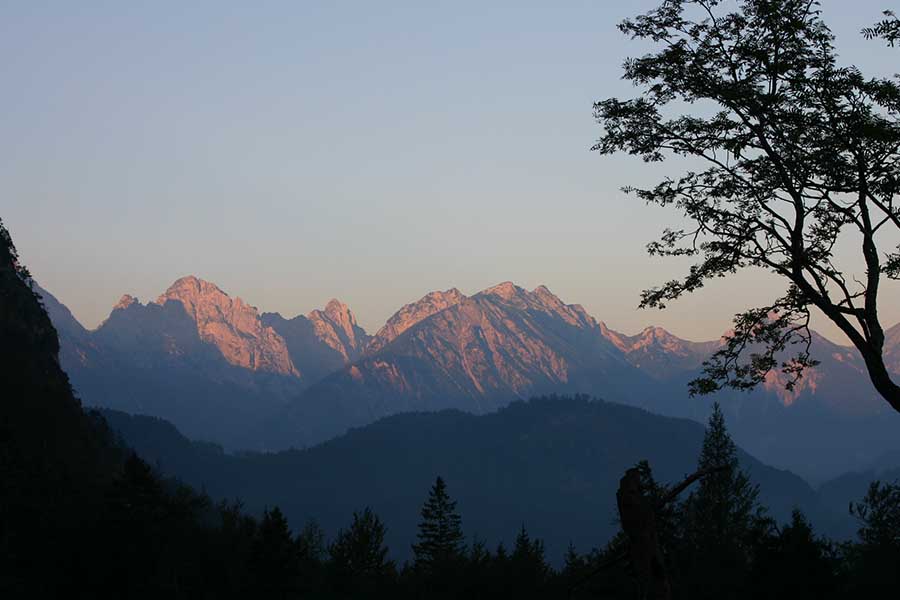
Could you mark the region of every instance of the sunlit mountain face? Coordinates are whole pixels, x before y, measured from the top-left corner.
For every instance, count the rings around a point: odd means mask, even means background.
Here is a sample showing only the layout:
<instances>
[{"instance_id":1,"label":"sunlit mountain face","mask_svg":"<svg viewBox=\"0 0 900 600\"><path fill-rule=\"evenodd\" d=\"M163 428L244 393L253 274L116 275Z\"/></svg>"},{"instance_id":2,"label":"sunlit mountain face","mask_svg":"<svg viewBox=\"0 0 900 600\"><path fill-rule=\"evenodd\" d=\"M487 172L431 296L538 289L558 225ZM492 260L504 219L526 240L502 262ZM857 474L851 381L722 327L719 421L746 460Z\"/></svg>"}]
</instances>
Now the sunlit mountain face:
<instances>
[{"instance_id":1,"label":"sunlit mountain face","mask_svg":"<svg viewBox=\"0 0 900 600\"><path fill-rule=\"evenodd\" d=\"M579 305L566 303L542 285L530 291L507 281L469 296L454 288L433 292L400 308L373 336L366 333L345 304L333 299L324 308L289 318L262 311L207 281L191 276L179 279L156 299L145 304L126 294L97 329L88 332L56 298L43 290L44 302L61 336L61 359L84 403L169 419L191 437L214 440L232 448L274 449L313 444L391 414L452 408L479 414L499 409L514 400L550 393L582 393L671 415L705 419L712 399L688 397L686 384L700 373L703 363L720 345L722 340L685 341L656 326L632 335L620 333L592 317ZM737 440L762 459L775 465L789 466L814 479L857 465L895 448L891 430L896 420L871 387L857 351L813 334L813 356L820 362L790 391L782 375L774 373L753 393L722 392L716 396L730 416ZM886 356L891 368L900 368L900 326L887 331Z\"/></svg>"}]
</instances>

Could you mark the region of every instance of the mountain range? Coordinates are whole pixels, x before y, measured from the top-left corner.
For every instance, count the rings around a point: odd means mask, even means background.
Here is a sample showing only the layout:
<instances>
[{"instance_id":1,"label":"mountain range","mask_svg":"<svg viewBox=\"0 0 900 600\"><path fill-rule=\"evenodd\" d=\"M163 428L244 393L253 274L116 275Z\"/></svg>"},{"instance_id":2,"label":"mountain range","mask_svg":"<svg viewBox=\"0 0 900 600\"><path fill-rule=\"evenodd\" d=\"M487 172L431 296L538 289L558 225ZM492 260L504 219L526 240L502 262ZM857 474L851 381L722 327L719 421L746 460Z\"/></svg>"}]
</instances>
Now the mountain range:
<instances>
[{"instance_id":1,"label":"mountain range","mask_svg":"<svg viewBox=\"0 0 900 600\"><path fill-rule=\"evenodd\" d=\"M214 284L191 276L179 279L155 300L144 304L128 294L122 297L102 325L87 331L51 293L41 290L46 308L60 334L62 364L85 404L167 418L191 438L215 441L233 449L275 449L312 445L395 413L456 409L480 415L534 395L583 393L673 416L705 419L711 399L688 397L687 385L721 341L692 342L678 338L660 327L649 327L635 335L621 334L591 316L578 304L566 304L542 285L530 292L507 281L468 297L455 288L431 293L399 309L373 336L366 334L346 305L334 299L322 309L288 319L277 313L262 313L241 299L231 297ZM900 447L894 433L900 421L870 387L858 353L814 333L813 356L821 362L790 392L776 373L750 395L726 391L716 395L731 420L736 441L760 459L819 480L853 469ZM889 365L900 366L900 325L888 330L886 350Z\"/></svg>"},{"instance_id":2,"label":"mountain range","mask_svg":"<svg viewBox=\"0 0 900 600\"><path fill-rule=\"evenodd\" d=\"M92 333L82 329L68 311L45 292L42 308L0 223L0 367L5 375L0 420L3 513L15 517L7 520L2 579L13 593L52 598L70 589L87 589L95 596L204 591L217 582L216 595L244 588L239 574L253 564L249 580L271 581L271 568L286 551L298 558L280 511L266 512L259 529L241 506L255 514L280 505L296 530L303 521L317 520L330 541L354 511L371 506L388 524L386 539L392 558L408 559L419 521L418 510L435 476L443 476L458 503L468 541L507 544L526 527L558 566L565 547L581 550L604 545L617 530L615 492L620 474L640 460L648 460L658 481L671 484L696 468L705 429L693 420L658 416L639 408L577 396L547 396L518 401L480 415L453 409L390 415L303 450L228 453L215 444L191 441L165 420L112 410L83 411L61 366L60 339L65 339L67 359L88 368L129 369L115 376L179 374L192 369L227 388L263 377L303 380L288 341L258 318L255 309L198 280L180 281L157 301L144 305L129 297L118 304L107 323ZM843 477L815 491L797 475L768 466L738 448L735 457L759 489L761 502L780 523L798 506L817 524L817 532L833 534L853 527L845 509L847 496L854 500L874 472ZM505 286L486 291L470 310L506 313L502 303L519 303L529 313L510 323L496 314L482 351L501 352L509 343L495 344L498 335L521 336L520 343L528 342L527 328L539 327L542 342L554 348L586 340L566 328L552 329L541 323L550 305L577 329L599 327L572 306L562 311L543 289L528 293ZM324 344L366 339L351 327L350 313L333 304L308 318L339 324L343 335L313 337ZM417 329L395 327L381 354ZM889 476L894 458L887 454L872 467ZM602 358L611 348L585 336ZM534 359L529 372L546 372L549 363ZM507 376L495 380L512 389L521 382ZM53 307L58 325L54 327L44 307ZM217 303L204 304L203 294L214 294ZM266 526L273 513L283 526ZM185 482L202 488L206 494L195 493Z\"/></svg>"}]
</instances>

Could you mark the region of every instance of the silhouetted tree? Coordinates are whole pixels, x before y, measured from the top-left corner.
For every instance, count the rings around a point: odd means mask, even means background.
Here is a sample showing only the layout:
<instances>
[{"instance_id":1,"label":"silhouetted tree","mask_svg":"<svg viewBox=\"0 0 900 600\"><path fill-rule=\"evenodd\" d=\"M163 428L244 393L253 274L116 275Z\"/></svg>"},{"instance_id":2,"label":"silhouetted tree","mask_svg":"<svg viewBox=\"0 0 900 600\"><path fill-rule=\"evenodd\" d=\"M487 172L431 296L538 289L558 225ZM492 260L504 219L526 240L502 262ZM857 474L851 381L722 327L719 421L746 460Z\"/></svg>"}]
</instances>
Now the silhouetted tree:
<instances>
[{"instance_id":1,"label":"silhouetted tree","mask_svg":"<svg viewBox=\"0 0 900 600\"><path fill-rule=\"evenodd\" d=\"M746 595L752 597L793 599L806 597L824 599L843 596L839 574L839 559L833 545L826 540L816 536L810 523L799 510L793 510L791 522L772 535L762 538L754 551L754 563Z\"/></svg>"},{"instance_id":2,"label":"silhouetted tree","mask_svg":"<svg viewBox=\"0 0 900 600\"><path fill-rule=\"evenodd\" d=\"M151 467L133 453L125 462L121 473L109 490L104 511L104 537L114 551L110 552L102 568L107 569L109 590L120 590L125 597L138 597L155 593L160 594L164 593L159 575L163 568L164 550L168 546L166 536L171 529L165 492L161 482L153 472Z\"/></svg>"},{"instance_id":3,"label":"silhouetted tree","mask_svg":"<svg viewBox=\"0 0 900 600\"><path fill-rule=\"evenodd\" d=\"M886 589L900 589L900 502L900 482L886 483L876 481L871 483L866 495L861 502L851 504L851 513L860 520L860 528L858 532L859 543L849 545L845 548L853 580L853 593L859 597Z\"/></svg>"},{"instance_id":4,"label":"silhouetted tree","mask_svg":"<svg viewBox=\"0 0 900 600\"><path fill-rule=\"evenodd\" d=\"M264 598L286 598L295 595L300 586L300 563L297 545L295 543L286 519L278 506L264 512L259 524L252 554L250 566L254 581L254 595Z\"/></svg>"},{"instance_id":5,"label":"silhouetted tree","mask_svg":"<svg viewBox=\"0 0 900 600\"><path fill-rule=\"evenodd\" d=\"M393 562L387 558L388 550L384 543L386 529L381 520L369 507L361 513L354 513L352 522L348 530L341 530L329 548L334 586L341 593L384 593L393 582L396 575L396 568Z\"/></svg>"},{"instance_id":6,"label":"silhouetted tree","mask_svg":"<svg viewBox=\"0 0 900 600\"><path fill-rule=\"evenodd\" d=\"M532 540L523 524L516 538L514 546L509 558L507 575L510 588L516 597L543 597L550 570L546 561L543 542L538 539Z\"/></svg>"},{"instance_id":7,"label":"silhouetted tree","mask_svg":"<svg viewBox=\"0 0 900 600\"><path fill-rule=\"evenodd\" d=\"M587 563L584 557L578 553L574 545L570 542L564 555L563 568L563 575L574 579L584 575L585 568Z\"/></svg>"},{"instance_id":8,"label":"silhouetted tree","mask_svg":"<svg viewBox=\"0 0 900 600\"><path fill-rule=\"evenodd\" d=\"M900 20L893 11L887 10L882 13L885 18L869 28L863 29L862 33L868 39L880 38L885 40L890 46L894 46L897 41L900 40Z\"/></svg>"},{"instance_id":9,"label":"silhouetted tree","mask_svg":"<svg viewBox=\"0 0 900 600\"><path fill-rule=\"evenodd\" d=\"M322 589L324 582L324 567L328 551L323 530L316 521L308 521L295 539L295 543L300 569L300 587L303 592L310 593Z\"/></svg>"},{"instance_id":10,"label":"silhouetted tree","mask_svg":"<svg viewBox=\"0 0 900 600\"><path fill-rule=\"evenodd\" d=\"M250 571L252 557L256 548L258 523L254 518L246 514L240 502L229 503L222 500L218 507L220 523L219 538L217 543L220 562L218 566L221 569L216 578L216 582L236 596L246 596L252 594L255 587Z\"/></svg>"},{"instance_id":11,"label":"silhouetted tree","mask_svg":"<svg viewBox=\"0 0 900 600\"><path fill-rule=\"evenodd\" d=\"M709 419L698 463L698 471L708 472L680 507L680 535L670 556L678 567L677 585L688 598L724 598L732 596L746 585L755 546L771 528L772 523L764 517L762 507L757 503L758 489L739 467L736 447L727 431L720 407L717 402Z\"/></svg>"},{"instance_id":12,"label":"silhouetted tree","mask_svg":"<svg viewBox=\"0 0 900 600\"><path fill-rule=\"evenodd\" d=\"M678 506L674 501L665 501L669 490L666 486L659 484L653 476L649 461L642 460L637 463L636 467L640 475L640 480L642 491L654 507L655 517L655 527L661 544L664 549L671 547L676 534L676 525Z\"/></svg>"},{"instance_id":13,"label":"silhouetted tree","mask_svg":"<svg viewBox=\"0 0 900 600\"><path fill-rule=\"evenodd\" d=\"M857 68L837 65L832 36L814 0L745 0L726 13L726 3L710 0L668 0L651 12L620 24L622 33L658 44L662 49L625 62L625 78L644 89L643 97L625 101L613 98L595 103L595 114L604 131L594 149L606 154L624 151L655 163L670 155L689 157L705 166L647 188L627 188L645 202L680 208L693 227L668 229L649 248L650 254L701 257L686 276L644 292L640 306L663 308L666 303L701 288L705 282L752 266L769 270L786 281L786 294L761 307L739 314L725 344L706 364L704 376L692 382L691 392L708 393L725 386L744 389L758 385L773 368L781 368L792 385L814 361L809 354L811 309L819 309L861 353L873 386L894 409L900 411L900 387L892 379L883 360L884 331L878 313L879 290L885 279L900 279L900 249L879 248L879 242L891 243L900 228L900 206L897 202L900 177L900 84L892 79L867 79ZM856 243L866 274L858 281L832 252L838 239ZM690 114L672 115L686 106L694 109Z\"/></svg>"},{"instance_id":14,"label":"silhouetted tree","mask_svg":"<svg viewBox=\"0 0 900 600\"><path fill-rule=\"evenodd\" d=\"M461 529L461 518L456 509L456 502L451 499L447 492L446 483L438 476L421 511L421 520L417 536L418 542L412 545L416 569L427 578L441 580L435 583L448 584L447 577L451 577L459 568L464 558L464 536Z\"/></svg>"},{"instance_id":15,"label":"silhouetted tree","mask_svg":"<svg viewBox=\"0 0 900 600\"><path fill-rule=\"evenodd\" d=\"M592 583L592 576L591 562L589 558L578 553L574 545L571 542L568 546L563 559L563 566L559 573L559 591L570 597L575 596L586 591Z\"/></svg>"},{"instance_id":16,"label":"silhouetted tree","mask_svg":"<svg viewBox=\"0 0 900 600\"><path fill-rule=\"evenodd\" d=\"M476 538L472 543L468 551L463 573L463 580L456 588L461 590L460 597L494 597L494 593L491 576L494 565L494 559L484 542Z\"/></svg>"},{"instance_id":17,"label":"silhouetted tree","mask_svg":"<svg viewBox=\"0 0 900 600\"><path fill-rule=\"evenodd\" d=\"M322 529L315 520L306 523L306 524L297 536L296 541L297 550L302 562L308 562L312 564L320 564L325 558L327 554L327 547L325 543L325 535Z\"/></svg>"}]
</instances>

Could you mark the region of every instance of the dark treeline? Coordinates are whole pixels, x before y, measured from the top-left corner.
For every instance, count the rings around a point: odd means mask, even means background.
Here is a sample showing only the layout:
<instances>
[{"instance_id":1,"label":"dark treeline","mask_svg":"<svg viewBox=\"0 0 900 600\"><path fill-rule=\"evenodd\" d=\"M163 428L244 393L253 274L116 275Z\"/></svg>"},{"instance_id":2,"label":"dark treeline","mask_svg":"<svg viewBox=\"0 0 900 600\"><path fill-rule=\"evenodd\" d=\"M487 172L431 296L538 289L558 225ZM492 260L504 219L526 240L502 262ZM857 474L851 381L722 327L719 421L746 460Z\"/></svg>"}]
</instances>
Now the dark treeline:
<instances>
[{"instance_id":1,"label":"dark treeline","mask_svg":"<svg viewBox=\"0 0 900 600\"><path fill-rule=\"evenodd\" d=\"M348 517L347 525L330 541L313 521L294 531L277 506L254 518L235 503L213 504L207 496L162 479L142 459L130 454L108 484L97 507L72 507L64 536L43 530L41 521L13 521L12 526L34 542L4 582L26 595L70 591L83 596L129 598L304 598L391 597L395 598L508 597L531 598L634 598L638 584L628 558L626 537L620 533L603 548L582 555L570 548L560 569L551 568L540 540L531 539L524 524L510 547L465 539L462 517L441 477L423 498L419 531L410 562L396 565L385 543L386 524L367 507ZM701 469L724 464L724 470L701 480L683 500L657 513L657 526L675 598L850 598L900 586L900 485L874 483L865 498L851 508L861 522L858 540L838 545L816 535L813 525L797 510L789 523L779 527L756 501L756 488L739 469L720 413L713 414L699 463ZM640 463L641 480L648 497L663 498L668 489L654 481L648 464Z\"/></svg>"},{"instance_id":2,"label":"dark treeline","mask_svg":"<svg viewBox=\"0 0 900 600\"><path fill-rule=\"evenodd\" d=\"M438 477L430 491L424 489L418 537L412 548L413 560L397 565L385 543L386 523L365 506L365 490L360 490L360 508L332 540L313 522L294 531L276 506L257 517L247 514L238 502L215 504L207 495L165 478L117 441L100 415L83 411L58 363L58 338L5 229L0 222L0 366L3 392L0 402L0 589L1 597L180 598L448 598L452 597L583 598L630 598L646 596L622 532L603 548L582 555L570 548L560 569L550 567L542 542L528 535L525 523L509 548L467 536L448 484ZM780 527L757 501L758 490L741 470L720 410L711 417L697 467L718 469L676 500L662 505L655 515L662 564L675 598L714 598L859 597L900 584L900 484L875 483L851 509L861 525L856 541L836 544L820 537L801 513ZM654 481L649 464L637 464L642 495L656 500L665 497L670 489Z\"/></svg>"}]
</instances>

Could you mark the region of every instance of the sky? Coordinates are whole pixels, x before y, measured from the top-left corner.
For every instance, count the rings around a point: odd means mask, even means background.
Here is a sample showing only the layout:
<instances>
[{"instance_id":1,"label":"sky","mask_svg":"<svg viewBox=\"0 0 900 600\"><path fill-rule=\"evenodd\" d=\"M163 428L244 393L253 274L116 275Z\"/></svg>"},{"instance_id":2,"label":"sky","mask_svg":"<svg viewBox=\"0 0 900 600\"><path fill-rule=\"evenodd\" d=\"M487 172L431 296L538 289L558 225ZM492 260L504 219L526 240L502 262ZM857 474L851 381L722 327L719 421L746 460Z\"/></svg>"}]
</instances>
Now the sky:
<instances>
[{"instance_id":1,"label":"sky","mask_svg":"<svg viewBox=\"0 0 900 600\"><path fill-rule=\"evenodd\" d=\"M620 78L622 61L647 49L617 32L616 23L656 5L656 0L625 2L151 2L10 2L0 2L0 74L3 92L0 132L0 214L35 279L67 305L85 326L96 327L125 292L151 301L180 276L194 273L263 310L302 315L336 297L347 303L367 330L374 333L397 308L434 290L456 287L469 294L508 279L528 289L544 284L568 303L580 303L595 317L628 334L654 323L690 340L714 339L729 327L732 314L773 299L785 286L767 273L748 273L720 281L659 311L637 310L641 290L682 275L687 263L647 256L645 246L679 215L623 195L622 185L654 183L671 165L646 165L638 159L589 152L600 131L592 116L592 102L611 96L633 97L638 91ZM823 0L824 17L834 30L841 59L875 76L895 73L899 52L862 39L858 31L878 19L889 0ZM881 316L888 325L900 320L900 294L886 285ZM841 339L825 322L815 322L827 336Z\"/></svg>"}]
</instances>

